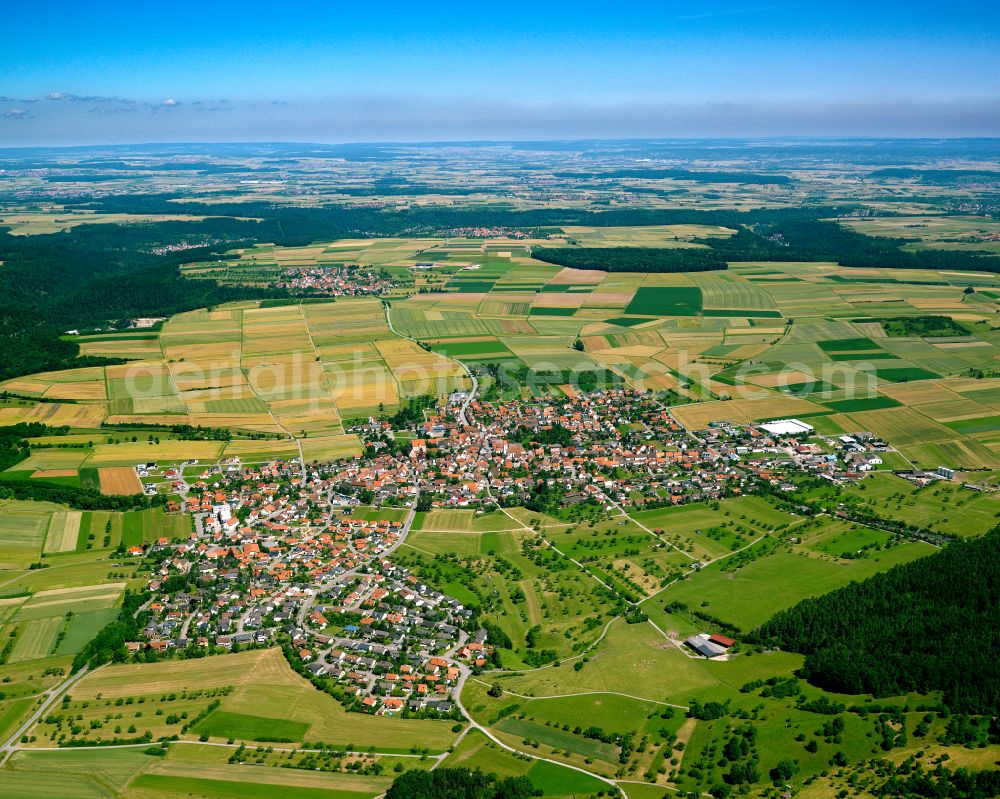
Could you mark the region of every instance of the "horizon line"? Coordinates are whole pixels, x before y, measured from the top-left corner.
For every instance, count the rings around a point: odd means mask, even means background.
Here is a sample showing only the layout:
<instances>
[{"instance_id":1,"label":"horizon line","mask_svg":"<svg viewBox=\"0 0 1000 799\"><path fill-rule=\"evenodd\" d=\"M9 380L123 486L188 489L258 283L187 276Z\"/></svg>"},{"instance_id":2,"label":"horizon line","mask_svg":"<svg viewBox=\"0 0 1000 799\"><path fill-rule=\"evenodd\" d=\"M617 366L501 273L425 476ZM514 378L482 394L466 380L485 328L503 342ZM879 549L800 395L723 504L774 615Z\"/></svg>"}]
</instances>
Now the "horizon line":
<instances>
[{"instance_id":1,"label":"horizon line","mask_svg":"<svg viewBox=\"0 0 1000 799\"><path fill-rule=\"evenodd\" d=\"M240 139L213 141L185 140L169 141L139 140L127 142L108 141L95 143L15 145L0 146L0 152L31 150L71 150L99 148L201 146L212 147L241 145L246 146L269 146L285 145L323 147L378 146L471 146L540 143L566 144L605 143L692 142L802 142L817 141L850 143L879 142L958 142L963 141L1000 142L1000 136L940 136L920 135L906 136L858 135L854 136L811 134L787 134L782 135L696 136L642 137L523 138L473 139L379 139L332 141L318 141L305 139L269 140Z\"/></svg>"}]
</instances>

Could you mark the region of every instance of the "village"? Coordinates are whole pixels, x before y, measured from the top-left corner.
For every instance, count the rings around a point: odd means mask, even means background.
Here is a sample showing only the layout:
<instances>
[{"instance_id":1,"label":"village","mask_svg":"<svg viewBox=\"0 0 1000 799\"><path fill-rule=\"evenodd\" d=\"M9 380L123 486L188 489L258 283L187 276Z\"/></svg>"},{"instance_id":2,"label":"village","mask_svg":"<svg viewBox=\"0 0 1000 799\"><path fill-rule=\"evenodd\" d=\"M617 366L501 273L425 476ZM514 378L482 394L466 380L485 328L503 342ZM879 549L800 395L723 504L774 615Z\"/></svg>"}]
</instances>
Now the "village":
<instances>
[{"instance_id":1,"label":"village","mask_svg":"<svg viewBox=\"0 0 1000 799\"><path fill-rule=\"evenodd\" d=\"M789 472L809 473L836 482L859 480L878 460L883 443L860 434L840 443L840 452L799 438L812 430L798 420L746 425L720 421L701 431L687 432L655 397L626 388L557 399L493 403L458 393L429 407L411 431L393 430L389 421L371 418L357 430L367 445L365 455L332 463L302 464L295 460L243 465L236 459L206 467L196 479L182 480L180 468L166 469L182 497L168 501L168 510L192 514L195 532L189 541L160 540L151 546L129 548L127 556L151 558L158 564L150 581L143 640L127 644L135 658L286 643L298 665L315 678L333 683L350 709L382 715L453 716L464 679L491 662L492 646L471 609L428 585L394 561L392 555L405 539L418 509L467 508L479 513L514 504L571 513L584 507L596 514L738 496L763 482L790 491ZM153 463L137 467L143 475Z\"/></svg>"},{"instance_id":2,"label":"village","mask_svg":"<svg viewBox=\"0 0 1000 799\"><path fill-rule=\"evenodd\" d=\"M275 287L291 290L296 293L337 297L381 296L397 286L384 271L355 265L337 264L311 266L291 266L284 268Z\"/></svg>"}]
</instances>

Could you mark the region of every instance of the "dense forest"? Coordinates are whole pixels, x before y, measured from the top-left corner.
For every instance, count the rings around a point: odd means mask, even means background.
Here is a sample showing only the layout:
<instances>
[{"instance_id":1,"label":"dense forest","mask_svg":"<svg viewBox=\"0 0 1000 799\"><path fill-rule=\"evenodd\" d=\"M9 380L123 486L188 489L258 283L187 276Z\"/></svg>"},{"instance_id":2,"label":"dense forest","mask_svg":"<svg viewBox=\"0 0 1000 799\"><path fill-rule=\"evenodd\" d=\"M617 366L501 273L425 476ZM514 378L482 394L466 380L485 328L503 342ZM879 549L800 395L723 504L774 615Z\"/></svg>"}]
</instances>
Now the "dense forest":
<instances>
[{"instance_id":1,"label":"dense forest","mask_svg":"<svg viewBox=\"0 0 1000 799\"><path fill-rule=\"evenodd\" d=\"M697 240L710 246L717 255L727 261L829 261L850 267L916 269L962 269L975 271L1000 272L1000 257L975 251L939 250L905 251L900 249L907 239L866 236L831 221L813 218L787 218L773 222L762 222L740 229L737 234L727 238L709 238Z\"/></svg>"},{"instance_id":2,"label":"dense forest","mask_svg":"<svg viewBox=\"0 0 1000 799\"><path fill-rule=\"evenodd\" d=\"M119 362L100 358L80 358L76 342L59 338L69 328L86 329L137 316L163 316L208 305L253 297L282 296L280 292L220 286L213 281L184 279L179 272L180 263L211 257L241 243L253 243L263 231L256 222L216 219L199 222L175 222L144 225L85 225L63 233L21 237L0 232L0 347L0 381L25 373ZM181 244L192 249L155 255L157 248Z\"/></svg>"},{"instance_id":3,"label":"dense forest","mask_svg":"<svg viewBox=\"0 0 1000 799\"><path fill-rule=\"evenodd\" d=\"M622 247L563 247L557 248L537 247L532 250L532 258L550 263L578 269L601 270L609 272L669 273L680 272L700 272L726 269L728 265L711 250L690 248Z\"/></svg>"},{"instance_id":4,"label":"dense forest","mask_svg":"<svg viewBox=\"0 0 1000 799\"><path fill-rule=\"evenodd\" d=\"M512 777L500 778L495 774L464 768L441 768L433 771L413 770L405 772L396 778L385 794L385 799L526 799L542 795L542 791L535 788L526 777Z\"/></svg>"},{"instance_id":5,"label":"dense forest","mask_svg":"<svg viewBox=\"0 0 1000 799\"><path fill-rule=\"evenodd\" d=\"M979 539L953 543L937 554L905 564L815 599L807 599L790 609L779 613L753 633L751 638L762 645L777 646L806 655L802 673L809 681L825 689L842 693L870 693L878 697L941 691L942 701L955 711L971 713L994 713L1000 705L1000 632L996 623L1000 615L1000 527Z\"/></svg>"}]
</instances>

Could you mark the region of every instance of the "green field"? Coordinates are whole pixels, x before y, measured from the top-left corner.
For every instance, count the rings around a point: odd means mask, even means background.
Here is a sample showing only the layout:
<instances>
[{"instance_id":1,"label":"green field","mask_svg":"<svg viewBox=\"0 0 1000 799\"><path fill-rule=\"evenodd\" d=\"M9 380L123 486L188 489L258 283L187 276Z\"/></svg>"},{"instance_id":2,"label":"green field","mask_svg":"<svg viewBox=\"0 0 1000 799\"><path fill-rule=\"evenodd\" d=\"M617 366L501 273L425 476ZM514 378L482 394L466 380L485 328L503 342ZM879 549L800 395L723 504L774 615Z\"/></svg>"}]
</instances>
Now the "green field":
<instances>
[{"instance_id":1,"label":"green field","mask_svg":"<svg viewBox=\"0 0 1000 799\"><path fill-rule=\"evenodd\" d=\"M697 287L680 287L644 286L639 288L625 310L626 314L665 316L697 316L702 311L702 290Z\"/></svg>"},{"instance_id":2,"label":"green field","mask_svg":"<svg viewBox=\"0 0 1000 799\"><path fill-rule=\"evenodd\" d=\"M664 601L680 601L692 608L699 608L744 630L749 630L766 620L777 611L791 606L804 598L819 595L886 569L892 565L932 554L933 548L924 544L906 543L882 553L859 560L836 562L821 560L799 552L784 550L765 555L732 572L723 571L722 565L710 567L672 587L660 597Z\"/></svg>"},{"instance_id":3,"label":"green field","mask_svg":"<svg viewBox=\"0 0 1000 799\"><path fill-rule=\"evenodd\" d=\"M825 340L816 343L826 353L877 351L881 348L875 342L868 338L862 338L835 339Z\"/></svg>"},{"instance_id":4,"label":"green field","mask_svg":"<svg viewBox=\"0 0 1000 799\"><path fill-rule=\"evenodd\" d=\"M588 758L604 760L608 762L614 762L617 756L615 746L591 740L544 725L529 721L517 719L506 719L493 726L496 730L520 738L535 741L550 747L574 752Z\"/></svg>"},{"instance_id":5,"label":"green field","mask_svg":"<svg viewBox=\"0 0 1000 799\"><path fill-rule=\"evenodd\" d=\"M876 410L887 408L897 407L901 404L892 398L884 396L878 396L870 398L863 398L847 400L827 401L823 403L826 407L836 412L850 412Z\"/></svg>"},{"instance_id":6,"label":"green field","mask_svg":"<svg viewBox=\"0 0 1000 799\"><path fill-rule=\"evenodd\" d=\"M193 523L190 517L183 515L168 515L160 507L147 510L124 513L121 542L125 547L140 546L158 541L162 536L168 539L187 538L193 530Z\"/></svg>"},{"instance_id":7,"label":"green field","mask_svg":"<svg viewBox=\"0 0 1000 799\"><path fill-rule=\"evenodd\" d=\"M75 613L70 622L64 638L55 651L59 655L72 655L78 652L105 626L116 618L119 611L115 608L106 608Z\"/></svg>"},{"instance_id":8,"label":"green field","mask_svg":"<svg viewBox=\"0 0 1000 799\"><path fill-rule=\"evenodd\" d=\"M351 791L273 784L190 777L177 777L166 775L143 774L133 782L134 789L160 796L204 797L208 799L278 799L283 796L292 799L367 799L375 795L367 791Z\"/></svg>"},{"instance_id":9,"label":"green field","mask_svg":"<svg viewBox=\"0 0 1000 799\"><path fill-rule=\"evenodd\" d=\"M7 500L0 502L0 569L25 566L37 559L40 553L48 527L51 513L49 509L56 510L55 506Z\"/></svg>"},{"instance_id":10,"label":"green field","mask_svg":"<svg viewBox=\"0 0 1000 799\"><path fill-rule=\"evenodd\" d=\"M303 741L309 728L307 724L280 718L269 718L215 710L195 727L197 732L216 738L232 738L249 741Z\"/></svg>"}]
</instances>

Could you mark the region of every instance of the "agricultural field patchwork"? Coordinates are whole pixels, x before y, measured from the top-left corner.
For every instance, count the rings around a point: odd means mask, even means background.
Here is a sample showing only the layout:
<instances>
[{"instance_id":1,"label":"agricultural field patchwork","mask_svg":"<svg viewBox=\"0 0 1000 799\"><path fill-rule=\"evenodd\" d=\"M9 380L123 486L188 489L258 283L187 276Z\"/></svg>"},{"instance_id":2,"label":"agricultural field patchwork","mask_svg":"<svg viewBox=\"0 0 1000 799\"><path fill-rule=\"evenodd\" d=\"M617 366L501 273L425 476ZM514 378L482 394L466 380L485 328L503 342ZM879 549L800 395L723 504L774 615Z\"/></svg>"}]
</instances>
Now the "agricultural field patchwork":
<instances>
[{"instance_id":1,"label":"agricultural field patchwork","mask_svg":"<svg viewBox=\"0 0 1000 799\"><path fill-rule=\"evenodd\" d=\"M9 365L0 384L0 422L9 455L0 471L0 744L51 698L51 704L0 753L0 795L16 797L377 799L405 772L465 767L528 780L543 797L845 797L852 793L970 799L945 769L990 772L998 761L990 662L950 637L990 650L993 557L954 566L961 553L989 550L1000 520L1000 222L984 191L1000 173L987 144L936 169L885 168L900 152L872 142L855 164L837 163L844 141L819 149L797 141L796 169L779 165L786 144L755 144L753 161L734 146L689 170L674 167L676 144L621 142L612 147L466 144L433 148L391 144L331 151L260 143L254 153L186 156L58 154L54 169L7 169L13 188L0 213L14 266L24 248L57 236L71 254L100 239L123 284L134 277L112 254L139 245L142 262L178 264L186 294L150 318L76 319L66 308L102 290L81 276L84 294L59 295L60 321L50 343L71 353ZM926 141L921 160L953 144Z\"/></svg>"}]
</instances>

